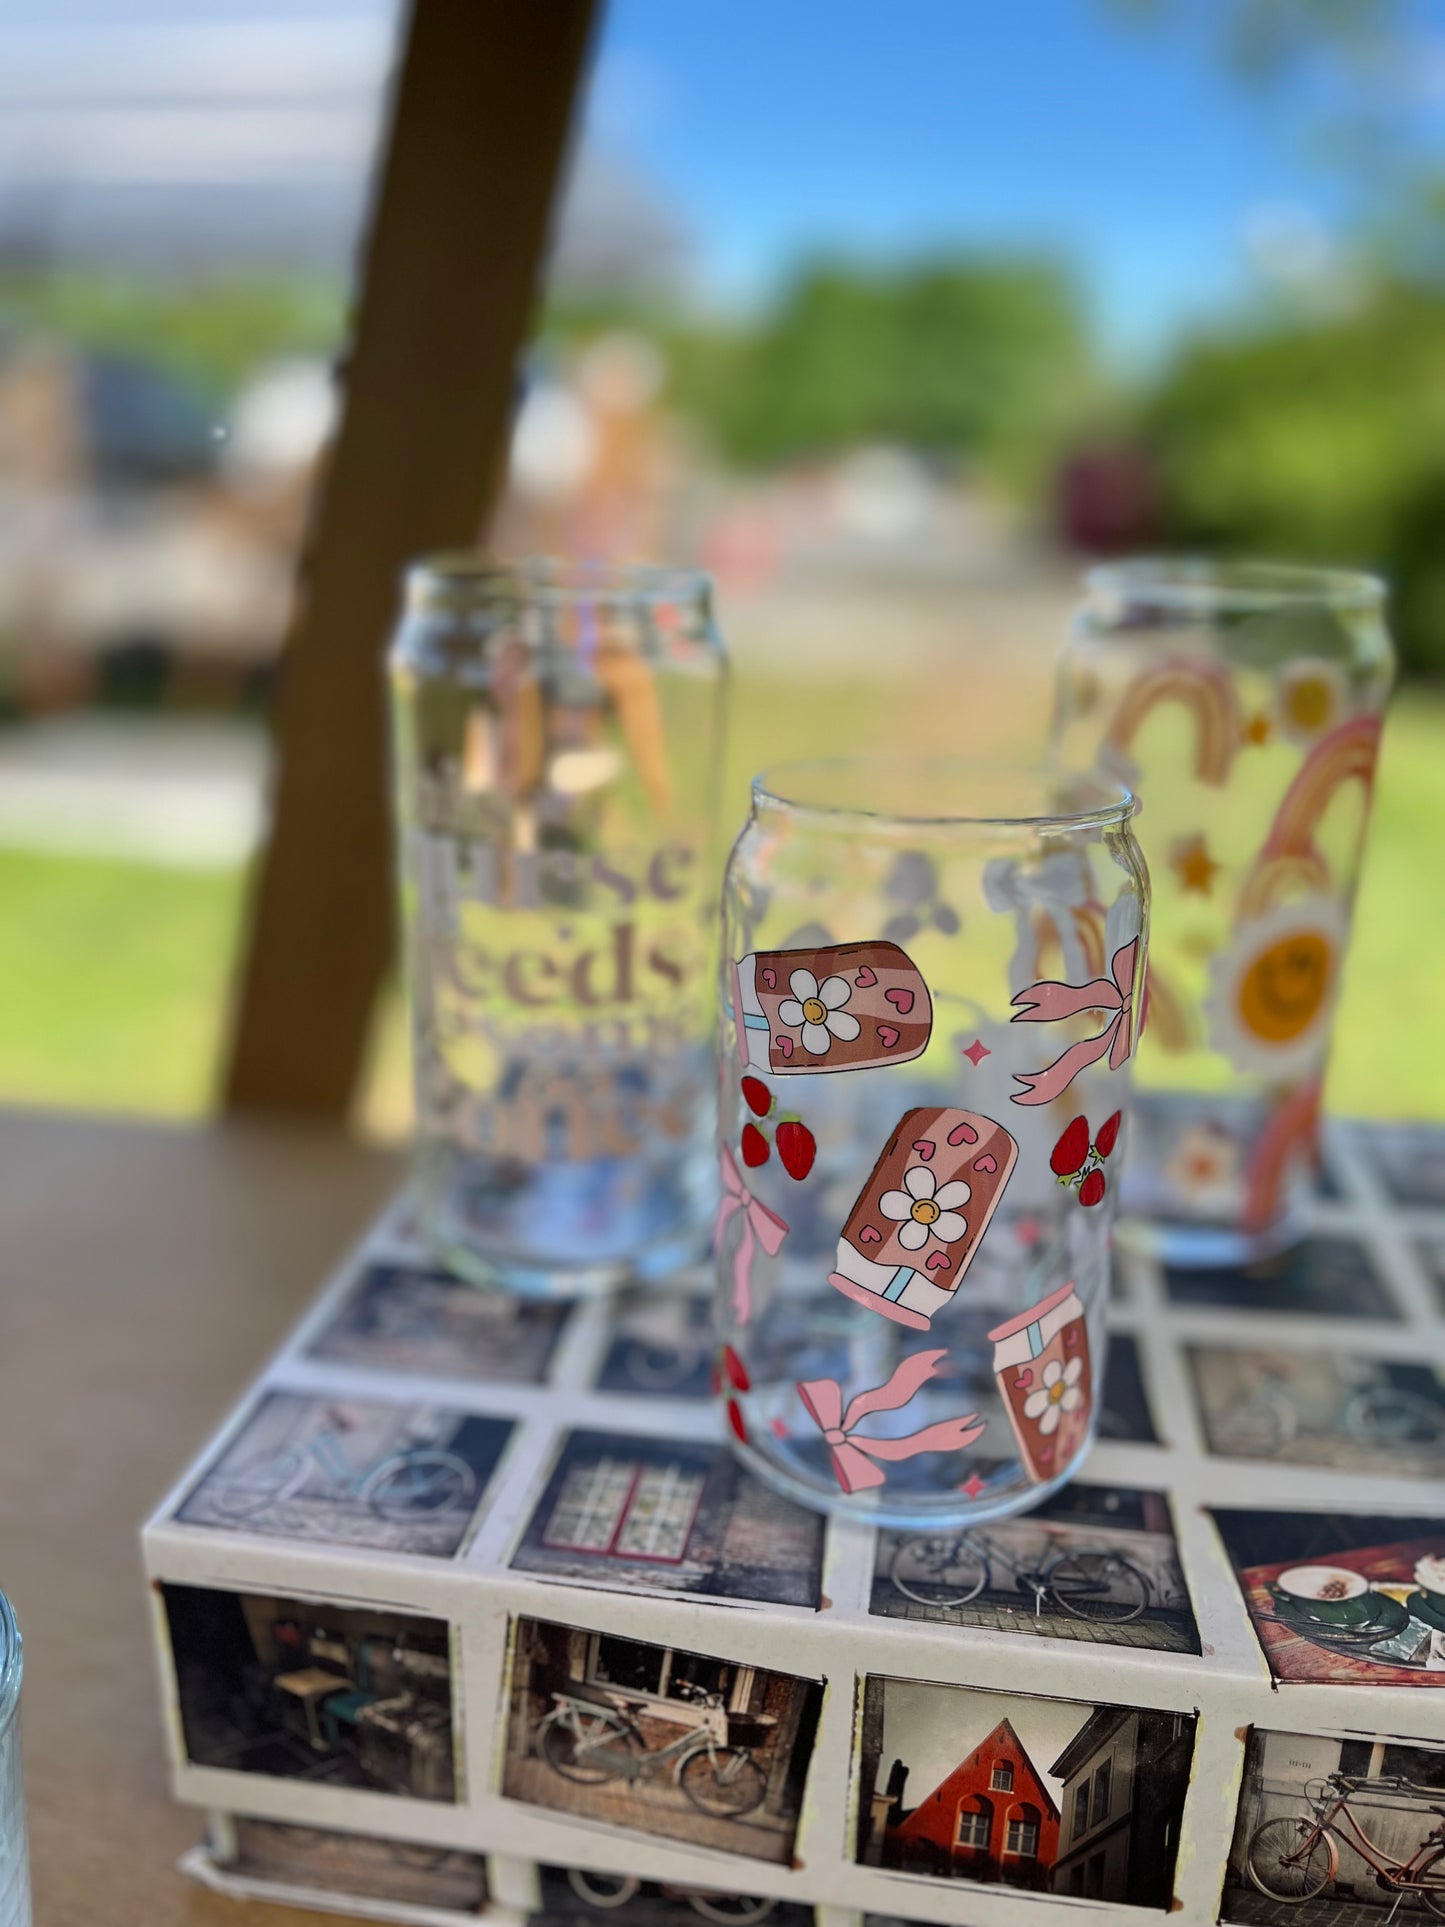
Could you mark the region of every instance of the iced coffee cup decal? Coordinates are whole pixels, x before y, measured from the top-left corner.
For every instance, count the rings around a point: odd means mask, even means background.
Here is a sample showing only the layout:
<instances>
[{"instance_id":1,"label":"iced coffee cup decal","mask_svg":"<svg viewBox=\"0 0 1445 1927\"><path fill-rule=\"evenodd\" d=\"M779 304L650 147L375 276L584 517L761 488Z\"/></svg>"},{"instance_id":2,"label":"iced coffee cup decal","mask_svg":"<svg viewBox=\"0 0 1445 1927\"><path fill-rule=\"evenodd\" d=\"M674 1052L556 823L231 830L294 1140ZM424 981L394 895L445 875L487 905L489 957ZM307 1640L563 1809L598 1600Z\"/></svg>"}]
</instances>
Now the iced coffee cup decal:
<instances>
[{"instance_id":1,"label":"iced coffee cup decal","mask_svg":"<svg viewBox=\"0 0 1445 1927\"><path fill-rule=\"evenodd\" d=\"M741 1223L733 1256L732 1312L739 1325L746 1325L752 1317L751 1269L758 1246L769 1258L777 1255L790 1227L749 1191L731 1151L725 1145L720 1152L721 1191L714 1225L714 1252L721 1255L729 1221L736 1215Z\"/></svg>"},{"instance_id":2,"label":"iced coffee cup decal","mask_svg":"<svg viewBox=\"0 0 1445 1927\"><path fill-rule=\"evenodd\" d=\"M733 1012L741 1061L745 1066L777 1075L812 1074L866 1069L909 1061L924 1052L932 1032L931 996L919 970L895 943L873 940L854 944L749 953L733 965Z\"/></svg>"},{"instance_id":3,"label":"iced coffee cup decal","mask_svg":"<svg viewBox=\"0 0 1445 1927\"><path fill-rule=\"evenodd\" d=\"M1080 986L1051 981L1038 982L1011 999L1018 1008L1012 1023L1052 1023L1093 1011L1114 1012L1103 1031L1072 1046L1043 1071L1032 1074L1015 1074L1023 1089L1011 1094L1011 1102L1022 1105L1039 1105L1057 1098L1081 1071L1107 1055L1110 1069L1120 1069L1132 1050L1132 1004L1138 943L1135 938L1114 952L1109 975Z\"/></svg>"},{"instance_id":4,"label":"iced coffee cup decal","mask_svg":"<svg viewBox=\"0 0 1445 1927\"><path fill-rule=\"evenodd\" d=\"M994 1371L1026 1473L1034 1483L1051 1480L1074 1459L1088 1438L1092 1405L1092 1382L1087 1330L1082 1304L1073 1285L1068 1283L1030 1309L988 1333L994 1348Z\"/></svg>"},{"instance_id":5,"label":"iced coffee cup decal","mask_svg":"<svg viewBox=\"0 0 1445 1927\"><path fill-rule=\"evenodd\" d=\"M919 1329L929 1329L933 1315L949 1303L975 1253L1017 1162L1018 1144L1000 1124L980 1114L952 1108L921 1107L906 1113L886 1144L845 1223L829 1282L838 1290L892 1320Z\"/></svg>"},{"instance_id":6,"label":"iced coffee cup decal","mask_svg":"<svg viewBox=\"0 0 1445 1927\"><path fill-rule=\"evenodd\" d=\"M876 1439L858 1435L855 1428L871 1413L905 1408L922 1386L936 1375L947 1352L943 1349L917 1353L902 1362L883 1385L855 1395L844 1408L842 1388L831 1378L798 1383L799 1396L829 1445L834 1473L845 1494L885 1483L887 1475L878 1462L900 1462L926 1452L957 1451L976 1441L986 1427L975 1412L939 1421L902 1438Z\"/></svg>"}]
</instances>

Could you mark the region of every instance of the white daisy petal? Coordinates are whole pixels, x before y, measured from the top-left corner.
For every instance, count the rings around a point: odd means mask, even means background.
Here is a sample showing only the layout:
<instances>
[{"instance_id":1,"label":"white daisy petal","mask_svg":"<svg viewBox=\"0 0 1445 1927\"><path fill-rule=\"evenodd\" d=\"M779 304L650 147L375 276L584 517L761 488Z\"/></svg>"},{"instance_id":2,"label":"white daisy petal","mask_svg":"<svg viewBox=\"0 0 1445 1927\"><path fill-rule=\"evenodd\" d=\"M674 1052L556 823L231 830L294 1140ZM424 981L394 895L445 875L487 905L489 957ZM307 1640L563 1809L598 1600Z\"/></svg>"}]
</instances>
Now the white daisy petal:
<instances>
[{"instance_id":1,"label":"white daisy petal","mask_svg":"<svg viewBox=\"0 0 1445 1927\"><path fill-rule=\"evenodd\" d=\"M944 1243L949 1244L956 1242L966 1234L968 1227L966 1219L958 1213L946 1211L941 1213L931 1228L934 1236Z\"/></svg>"},{"instance_id":2,"label":"white daisy petal","mask_svg":"<svg viewBox=\"0 0 1445 1927\"><path fill-rule=\"evenodd\" d=\"M825 1022L826 1028L842 1041L851 1041L857 1038L861 1027L858 1020L845 1012L833 1010L829 1012Z\"/></svg>"},{"instance_id":3,"label":"white daisy petal","mask_svg":"<svg viewBox=\"0 0 1445 1927\"><path fill-rule=\"evenodd\" d=\"M802 1042L804 1049L813 1055L824 1055L828 1050L832 1040L827 1028L820 1024L805 1023L802 1030Z\"/></svg>"},{"instance_id":4,"label":"white daisy petal","mask_svg":"<svg viewBox=\"0 0 1445 1927\"><path fill-rule=\"evenodd\" d=\"M952 1180L940 1187L935 1194L935 1200L944 1211L955 1210L968 1202L971 1196L971 1187L963 1180Z\"/></svg>"},{"instance_id":5,"label":"white daisy petal","mask_svg":"<svg viewBox=\"0 0 1445 1927\"><path fill-rule=\"evenodd\" d=\"M803 1000L816 997L818 993L817 979L812 972L801 968L792 972L789 979L789 986L796 998Z\"/></svg>"},{"instance_id":6,"label":"white daisy petal","mask_svg":"<svg viewBox=\"0 0 1445 1927\"><path fill-rule=\"evenodd\" d=\"M788 1026L797 1026L804 1023L805 1017L801 1003L794 999L784 999L778 1007L779 1021Z\"/></svg>"},{"instance_id":7,"label":"white daisy petal","mask_svg":"<svg viewBox=\"0 0 1445 1927\"><path fill-rule=\"evenodd\" d=\"M1069 1386L1059 1403L1063 1411L1072 1412L1078 1409L1083 1403L1083 1392L1076 1386Z\"/></svg>"},{"instance_id":8,"label":"white daisy petal","mask_svg":"<svg viewBox=\"0 0 1445 1927\"><path fill-rule=\"evenodd\" d=\"M896 1221L910 1219L913 1200L903 1191L888 1191L881 1196L879 1208L883 1216Z\"/></svg>"},{"instance_id":9,"label":"white daisy petal","mask_svg":"<svg viewBox=\"0 0 1445 1927\"><path fill-rule=\"evenodd\" d=\"M836 1010L848 1002L851 995L852 987L842 976L834 975L823 980L816 993L822 1002L830 1009Z\"/></svg>"},{"instance_id":10,"label":"white daisy petal","mask_svg":"<svg viewBox=\"0 0 1445 1927\"><path fill-rule=\"evenodd\" d=\"M1042 1377L1043 1384L1050 1387L1057 1383L1063 1376L1063 1368L1056 1359L1048 1361L1043 1370Z\"/></svg>"},{"instance_id":11,"label":"white daisy petal","mask_svg":"<svg viewBox=\"0 0 1445 1927\"><path fill-rule=\"evenodd\" d=\"M1059 1406L1051 1402L1038 1421L1038 1428L1041 1434L1050 1435L1056 1430L1060 1421Z\"/></svg>"},{"instance_id":12,"label":"white daisy petal","mask_svg":"<svg viewBox=\"0 0 1445 1927\"><path fill-rule=\"evenodd\" d=\"M904 1187L914 1199L921 1200L933 1198L936 1181L932 1172L923 1164L907 1168L903 1180Z\"/></svg>"},{"instance_id":13,"label":"white daisy petal","mask_svg":"<svg viewBox=\"0 0 1445 1927\"><path fill-rule=\"evenodd\" d=\"M1068 1361L1063 1371L1062 1376L1065 1383L1071 1387L1075 1385L1082 1374L1083 1364L1080 1358L1076 1357Z\"/></svg>"},{"instance_id":14,"label":"white daisy petal","mask_svg":"<svg viewBox=\"0 0 1445 1927\"><path fill-rule=\"evenodd\" d=\"M1049 1403L1047 1392L1042 1390L1038 1390L1028 1395L1025 1399L1023 1408L1025 1416L1032 1418L1038 1418L1047 1407Z\"/></svg>"},{"instance_id":15,"label":"white daisy petal","mask_svg":"<svg viewBox=\"0 0 1445 1927\"><path fill-rule=\"evenodd\" d=\"M897 1235L900 1244L906 1249L912 1251L920 1249L928 1241L929 1231L927 1227L911 1219L901 1225Z\"/></svg>"}]
</instances>

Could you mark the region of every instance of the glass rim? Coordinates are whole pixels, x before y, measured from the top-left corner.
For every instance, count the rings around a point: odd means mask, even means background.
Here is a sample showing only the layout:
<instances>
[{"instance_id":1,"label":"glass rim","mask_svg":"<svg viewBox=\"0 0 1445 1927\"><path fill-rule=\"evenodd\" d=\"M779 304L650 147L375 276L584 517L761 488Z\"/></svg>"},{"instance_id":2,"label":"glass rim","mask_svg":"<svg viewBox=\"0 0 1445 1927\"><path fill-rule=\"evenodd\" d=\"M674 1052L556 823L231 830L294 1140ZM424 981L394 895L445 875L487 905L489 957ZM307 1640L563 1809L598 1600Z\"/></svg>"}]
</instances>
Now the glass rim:
<instances>
[{"instance_id":1,"label":"glass rim","mask_svg":"<svg viewBox=\"0 0 1445 1927\"><path fill-rule=\"evenodd\" d=\"M475 551L455 550L423 555L407 566L405 579L408 601L420 606L465 607L530 603L560 607L603 604L616 606L659 605L671 603L707 604L712 594L712 578L704 571L681 565L575 560L547 555L506 560Z\"/></svg>"},{"instance_id":2,"label":"glass rim","mask_svg":"<svg viewBox=\"0 0 1445 1927\"><path fill-rule=\"evenodd\" d=\"M1384 578L1367 570L1260 558L1162 554L1134 556L1091 566L1084 574L1084 586L1090 597L1146 598L1161 608L1186 612L1251 613L1305 607L1366 610L1381 607L1388 591Z\"/></svg>"},{"instance_id":3,"label":"glass rim","mask_svg":"<svg viewBox=\"0 0 1445 1927\"><path fill-rule=\"evenodd\" d=\"M769 766L753 777L750 787L753 804L824 822L864 821L876 827L1026 830L1047 834L1109 828L1127 823L1140 809L1138 796L1126 783L1090 770L1028 762L989 761L959 756L915 759L893 751L788 760ZM1020 779L1038 784L1044 794L1052 786L1087 795L1091 799L1077 807L1057 807L1024 812L987 809L906 810L877 808L846 800L833 801L788 795L785 786L809 775L825 778L855 776L870 770L925 778L931 773L960 775L981 791L1017 784Z\"/></svg>"}]
</instances>

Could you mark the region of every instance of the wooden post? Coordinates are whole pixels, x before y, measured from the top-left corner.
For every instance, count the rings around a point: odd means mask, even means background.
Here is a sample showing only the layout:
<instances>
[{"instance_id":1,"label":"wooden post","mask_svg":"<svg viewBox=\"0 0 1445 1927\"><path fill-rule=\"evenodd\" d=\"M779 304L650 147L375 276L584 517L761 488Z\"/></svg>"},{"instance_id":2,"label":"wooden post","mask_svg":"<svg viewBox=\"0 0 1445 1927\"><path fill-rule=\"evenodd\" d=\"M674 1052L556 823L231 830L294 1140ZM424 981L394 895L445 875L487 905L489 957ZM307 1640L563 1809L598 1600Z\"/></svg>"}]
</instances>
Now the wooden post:
<instances>
[{"instance_id":1,"label":"wooden post","mask_svg":"<svg viewBox=\"0 0 1445 1927\"><path fill-rule=\"evenodd\" d=\"M475 543L504 471L516 380L597 0L413 0L363 268L340 425L319 489L299 576L296 609L282 658L273 825L253 897L224 1101L228 1111L276 1111L340 1120L351 1104L376 998L392 958L393 928L383 655L405 564L420 552Z\"/></svg>"}]
</instances>

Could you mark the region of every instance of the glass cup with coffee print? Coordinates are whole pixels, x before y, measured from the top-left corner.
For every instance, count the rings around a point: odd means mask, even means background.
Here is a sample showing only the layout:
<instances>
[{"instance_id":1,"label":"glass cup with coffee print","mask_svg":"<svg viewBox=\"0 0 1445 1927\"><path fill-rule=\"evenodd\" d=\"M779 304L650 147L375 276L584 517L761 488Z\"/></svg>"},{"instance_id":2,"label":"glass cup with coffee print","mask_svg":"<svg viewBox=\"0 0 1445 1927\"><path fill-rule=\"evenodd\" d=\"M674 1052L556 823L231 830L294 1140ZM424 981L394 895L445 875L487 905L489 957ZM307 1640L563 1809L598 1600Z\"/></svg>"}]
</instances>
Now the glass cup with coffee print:
<instances>
[{"instance_id":1,"label":"glass cup with coffee print","mask_svg":"<svg viewBox=\"0 0 1445 1927\"><path fill-rule=\"evenodd\" d=\"M1065 1481L1094 1437L1109 1279L1109 1236L1125 1135L1126 1083L1147 934L1148 882L1131 826L1135 800L1125 788L1086 777L868 756L780 768L760 778L725 876L719 1053L722 1191L716 1232L718 1380L737 1451L760 1476L798 1500L887 1522L963 1524L1028 1508Z\"/></svg>"},{"instance_id":2,"label":"glass cup with coffee print","mask_svg":"<svg viewBox=\"0 0 1445 1927\"><path fill-rule=\"evenodd\" d=\"M1139 1127L1124 1203L1144 1236L1175 1264L1247 1263L1298 1242L1315 1166L1322 1085L1353 913L1385 704L1395 666L1378 581L1365 575L1300 567L1144 559L1094 569L1058 670L1054 738L1056 755L1127 782L1141 795L1140 837L1153 879L1155 915L1136 1080Z\"/></svg>"},{"instance_id":3,"label":"glass cup with coffee print","mask_svg":"<svg viewBox=\"0 0 1445 1927\"><path fill-rule=\"evenodd\" d=\"M420 1229L441 1260L470 1280L536 1296L571 1296L666 1272L704 1251L715 1198L711 1049L715 901L709 849L722 724L723 657L706 578L683 572L527 563L504 568L462 555L415 567L391 659L402 902L411 1001Z\"/></svg>"}]
</instances>

